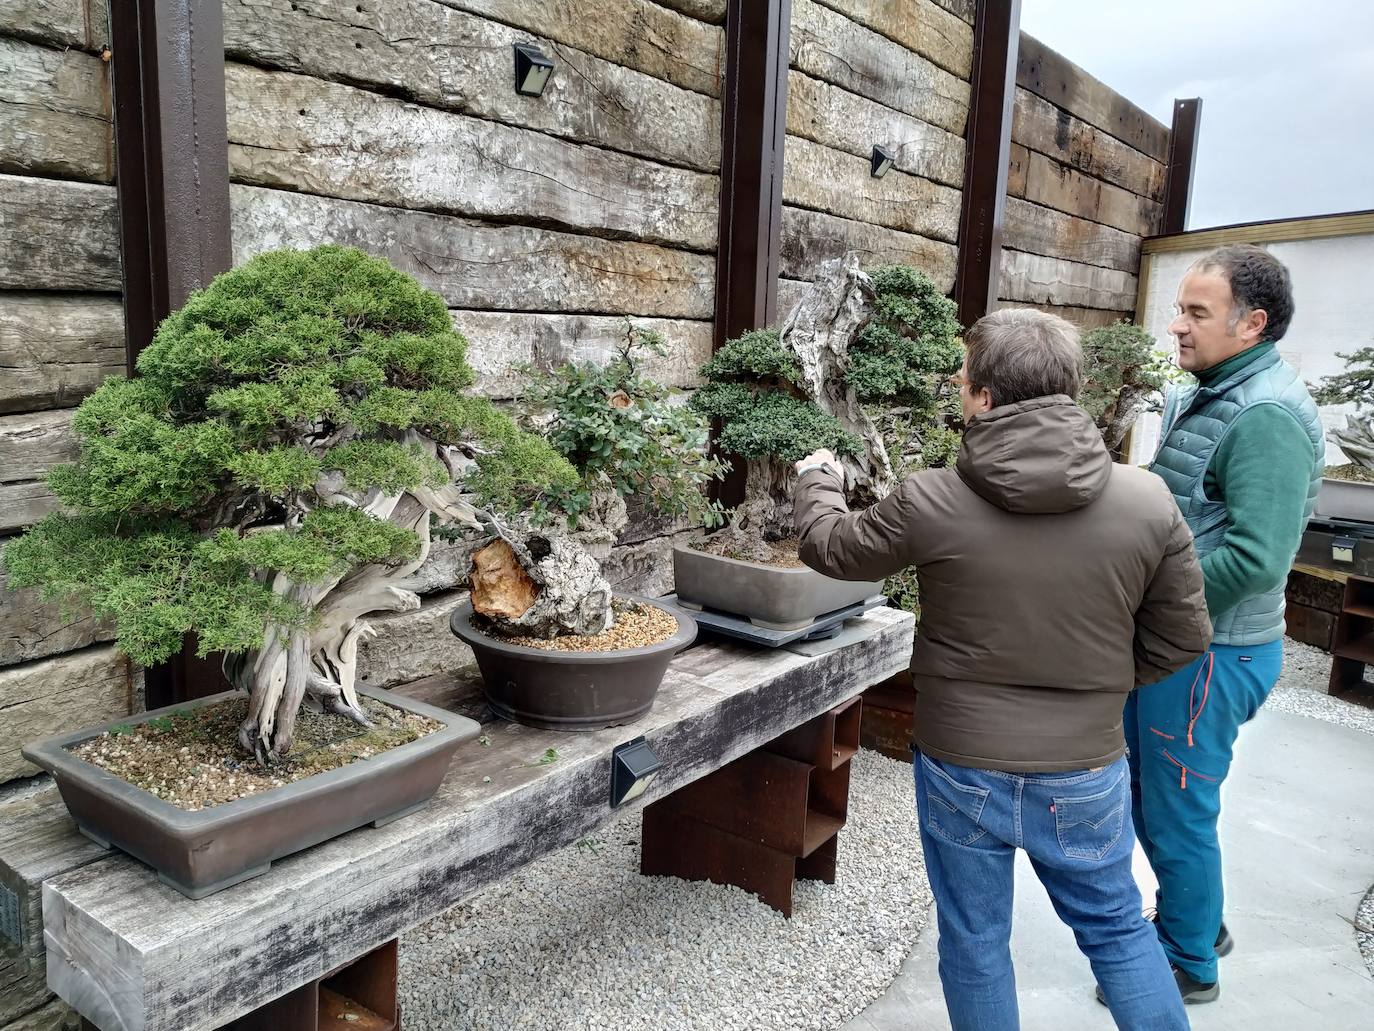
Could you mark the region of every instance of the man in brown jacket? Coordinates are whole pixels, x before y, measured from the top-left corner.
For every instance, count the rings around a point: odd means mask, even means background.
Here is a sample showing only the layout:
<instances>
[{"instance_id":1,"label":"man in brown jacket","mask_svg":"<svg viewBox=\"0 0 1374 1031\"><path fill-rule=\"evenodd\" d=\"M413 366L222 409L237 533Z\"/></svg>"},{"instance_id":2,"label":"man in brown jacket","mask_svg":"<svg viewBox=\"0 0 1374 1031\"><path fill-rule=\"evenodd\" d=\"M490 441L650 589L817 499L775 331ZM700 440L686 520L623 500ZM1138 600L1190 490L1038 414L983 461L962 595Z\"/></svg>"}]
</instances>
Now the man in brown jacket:
<instances>
[{"instance_id":1,"label":"man in brown jacket","mask_svg":"<svg viewBox=\"0 0 1374 1031\"><path fill-rule=\"evenodd\" d=\"M1178 989L1152 925L1146 923L1130 864L1134 841L1122 721L1122 702L1133 687L1158 681L1202 655L1211 636L1201 573L1188 529L1166 487L1149 472L1113 463L1093 421L1076 403L1082 357L1075 328L1058 317L1030 310L1002 310L981 320L966 335L967 357L958 378L967 430L954 468L916 472L878 505L849 514L838 463L824 450L801 461L794 508L805 563L841 580L877 580L913 565L917 569L923 610L911 667L916 693L915 781L925 862L937 906L941 979L954 1031L1016 1029L1019 1023L1010 947L1014 851L1022 847L1092 967L1119 1028L1159 1031L1188 1027Z\"/></svg>"}]
</instances>

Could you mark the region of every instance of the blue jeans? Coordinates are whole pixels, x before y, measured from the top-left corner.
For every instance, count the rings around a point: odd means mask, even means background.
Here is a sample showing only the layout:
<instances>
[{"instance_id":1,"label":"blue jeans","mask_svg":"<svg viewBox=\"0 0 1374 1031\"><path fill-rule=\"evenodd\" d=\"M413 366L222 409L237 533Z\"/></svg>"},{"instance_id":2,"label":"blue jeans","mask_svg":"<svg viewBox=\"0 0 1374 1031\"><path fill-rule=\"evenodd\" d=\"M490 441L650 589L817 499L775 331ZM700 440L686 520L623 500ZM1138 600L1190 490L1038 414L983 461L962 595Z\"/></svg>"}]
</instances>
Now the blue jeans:
<instances>
[{"instance_id":1,"label":"blue jeans","mask_svg":"<svg viewBox=\"0 0 1374 1031\"><path fill-rule=\"evenodd\" d=\"M1130 756L1134 827L1158 880L1158 935L1171 961L1201 983L1216 982L1218 975L1214 945L1220 929L1224 900L1221 856L1217 828L1221 803L1220 788L1229 771L1234 743L1242 725L1255 715L1279 678L1282 661L1282 641L1249 647L1213 646L1202 659L1159 683L1132 691L1125 706L1124 725Z\"/></svg>"},{"instance_id":2,"label":"blue jeans","mask_svg":"<svg viewBox=\"0 0 1374 1031\"><path fill-rule=\"evenodd\" d=\"M1118 1027L1124 1031L1175 1031L1189 1027L1178 988L1153 927L1143 918L1140 893L1130 869L1134 838L1127 815L1130 799L1126 759L1095 771L1024 775L950 765L917 753L913 761L922 842L939 925L939 971L953 1031L1016 1031L1020 1025L1010 945L1015 851L1025 849L1060 918L1071 928L1099 983Z\"/></svg>"}]
</instances>

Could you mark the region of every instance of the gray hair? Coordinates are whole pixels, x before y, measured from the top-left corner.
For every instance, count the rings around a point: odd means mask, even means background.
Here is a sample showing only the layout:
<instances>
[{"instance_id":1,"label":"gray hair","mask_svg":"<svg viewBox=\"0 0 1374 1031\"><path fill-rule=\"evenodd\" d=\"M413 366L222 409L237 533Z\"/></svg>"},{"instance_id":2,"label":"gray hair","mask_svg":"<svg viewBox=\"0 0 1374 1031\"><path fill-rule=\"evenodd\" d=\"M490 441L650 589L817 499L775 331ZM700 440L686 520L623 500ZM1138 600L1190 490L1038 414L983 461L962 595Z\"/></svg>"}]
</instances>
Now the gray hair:
<instances>
[{"instance_id":1,"label":"gray hair","mask_svg":"<svg viewBox=\"0 0 1374 1031\"><path fill-rule=\"evenodd\" d=\"M1077 328L1063 318L1033 309L1001 309L980 319L965 335L967 376L971 390L989 389L994 408L1050 395L1066 395L1072 399L1077 397L1081 381L1082 351Z\"/></svg>"},{"instance_id":2,"label":"gray hair","mask_svg":"<svg viewBox=\"0 0 1374 1031\"><path fill-rule=\"evenodd\" d=\"M1227 324L1228 333L1234 334L1237 324L1250 310L1266 311L1267 320L1261 341L1277 341L1283 338L1291 322L1294 310L1291 277L1286 267L1264 249L1253 245L1228 245L1217 249L1195 262L1191 270L1202 272L1218 272L1228 281L1233 297L1233 304Z\"/></svg>"}]
</instances>

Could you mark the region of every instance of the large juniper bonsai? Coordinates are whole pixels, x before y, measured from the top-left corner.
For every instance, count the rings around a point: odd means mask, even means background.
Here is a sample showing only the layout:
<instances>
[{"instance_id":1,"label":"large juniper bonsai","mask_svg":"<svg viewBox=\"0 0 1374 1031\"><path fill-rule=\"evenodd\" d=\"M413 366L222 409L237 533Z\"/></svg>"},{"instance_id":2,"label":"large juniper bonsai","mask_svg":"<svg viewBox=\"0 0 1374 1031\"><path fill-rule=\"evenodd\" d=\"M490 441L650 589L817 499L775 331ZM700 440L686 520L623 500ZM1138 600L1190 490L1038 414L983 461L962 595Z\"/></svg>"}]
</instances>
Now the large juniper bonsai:
<instances>
[{"instance_id":1,"label":"large juniper bonsai","mask_svg":"<svg viewBox=\"0 0 1374 1031\"><path fill-rule=\"evenodd\" d=\"M1350 478L1365 479L1368 474L1356 470L1374 470L1374 347L1363 347L1353 352L1336 354L1347 364L1341 373L1325 377L1313 390L1313 399L1320 405L1354 405L1356 410L1347 416L1345 429L1330 428L1326 434L1349 458L1354 470L1337 468L1336 475L1354 473Z\"/></svg>"},{"instance_id":2,"label":"large juniper bonsai","mask_svg":"<svg viewBox=\"0 0 1374 1031\"><path fill-rule=\"evenodd\" d=\"M50 516L5 550L11 584L42 587L48 596L77 600L116 620L118 646L144 665L166 660L192 632L202 653L225 650L230 681L250 693L249 713L239 732L242 746L266 762L283 757L291 747L296 714L305 696L365 724L354 685L357 643L368 634L367 613L418 608L419 597L397 585L427 558L431 518L483 528L492 520L477 504L512 510L576 483L574 470L541 439L524 433L484 399L464 395L474 376L442 299L384 262L353 249L321 247L311 251L269 253L221 276L165 321L139 360L137 378L108 382L82 404L74 418L81 458L52 472L50 485L71 511Z\"/></svg>"},{"instance_id":3,"label":"large juniper bonsai","mask_svg":"<svg viewBox=\"0 0 1374 1031\"><path fill-rule=\"evenodd\" d=\"M885 439L873 416L901 410L906 426L940 428L940 384L961 365L962 353L955 307L920 270L890 264L863 273L853 253L823 265L814 283L778 330L757 330L729 342L700 370L707 384L692 397L693 407L720 421L719 447L744 458L747 464L746 497L726 531L734 554L746 556L753 541L777 539L791 534L792 463L819 448L828 448L843 460L850 497L860 503L879 500L895 485Z\"/></svg>"}]
</instances>

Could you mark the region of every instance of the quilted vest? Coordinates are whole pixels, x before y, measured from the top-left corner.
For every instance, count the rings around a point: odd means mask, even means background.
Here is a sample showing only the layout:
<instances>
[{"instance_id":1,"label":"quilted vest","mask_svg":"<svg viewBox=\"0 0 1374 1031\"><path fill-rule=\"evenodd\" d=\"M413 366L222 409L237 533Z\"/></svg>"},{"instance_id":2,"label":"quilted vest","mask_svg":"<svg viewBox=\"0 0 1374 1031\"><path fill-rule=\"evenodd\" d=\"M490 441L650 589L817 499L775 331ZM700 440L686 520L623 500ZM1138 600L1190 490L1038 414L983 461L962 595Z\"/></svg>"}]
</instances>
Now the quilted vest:
<instances>
[{"instance_id":1,"label":"quilted vest","mask_svg":"<svg viewBox=\"0 0 1374 1031\"><path fill-rule=\"evenodd\" d=\"M1313 447L1314 461L1303 521L1312 516L1323 472L1325 442L1317 408L1299 375L1272 350L1221 382L1206 388L1196 384L1171 391L1165 408L1160 447L1150 468L1167 483L1192 531L1199 559L1221 546L1230 523L1226 504L1206 497L1205 486L1211 458L1240 414L1259 405L1279 405L1293 414L1306 431ZM1281 584L1269 592L1251 596L1227 612L1213 613L1214 645L1252 646L1277 640L1284 635L1285 587Z\"/></svg>"}]
</instances>

